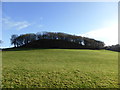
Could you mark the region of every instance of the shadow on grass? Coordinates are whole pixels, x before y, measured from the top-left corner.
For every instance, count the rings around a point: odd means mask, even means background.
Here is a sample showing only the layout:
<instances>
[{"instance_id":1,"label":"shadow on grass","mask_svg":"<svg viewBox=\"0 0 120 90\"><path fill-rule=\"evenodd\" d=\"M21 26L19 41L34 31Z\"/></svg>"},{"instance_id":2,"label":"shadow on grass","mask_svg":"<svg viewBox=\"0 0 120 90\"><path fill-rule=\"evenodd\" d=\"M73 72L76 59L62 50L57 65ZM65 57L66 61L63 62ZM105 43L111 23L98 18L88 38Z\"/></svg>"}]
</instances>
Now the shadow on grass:
<instances>
[{"instance_id":1,"label":"shadow on grass","mask_svg":"<svg viewBox=\"0 0 120 90\"><path fill-rule=\"evenodd\" d=\"M2 51L21 51L32 50L36 50L41 49L42 50L49 49L47 48L26 48L16 47L12 47L14 48L10 48L2 49Z\"/></svg>"},{"instance_id":2,"label":"shadow on grass","mask_svg":"<svg viewBox=\"0 0 120 90\"><path fill-rule=\"evenodd\" d=\"M31 48L19 47L12 47L14 48L10 48L2 49L2 51L20 51L33 50L40 50L53 49L69 49L82 50L106 50L104 49L96 49L84 48Z\"/></svg>"}]
</instances>

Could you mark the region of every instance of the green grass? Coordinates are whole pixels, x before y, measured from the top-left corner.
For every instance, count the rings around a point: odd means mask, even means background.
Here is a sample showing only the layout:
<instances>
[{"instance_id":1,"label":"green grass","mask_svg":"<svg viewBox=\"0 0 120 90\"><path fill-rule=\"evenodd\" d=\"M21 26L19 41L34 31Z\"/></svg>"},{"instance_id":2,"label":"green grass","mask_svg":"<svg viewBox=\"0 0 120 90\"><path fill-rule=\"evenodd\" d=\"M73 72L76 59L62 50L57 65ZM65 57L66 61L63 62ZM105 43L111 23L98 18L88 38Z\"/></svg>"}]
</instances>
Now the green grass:
<instances>
[{"instance_id":1,"label":"green grass","mask_svg":"<svg viewBox=\"0 0 120 90\"><path fill-rule=\"evenodd\" d=\"M85 50L65 49L35 49L37 50L32 50L12 51L3 51L2 55L3 55L3 82L3 88L118 88L118 53L116 52L104 50Z\"/></svg>"}]
</instances>

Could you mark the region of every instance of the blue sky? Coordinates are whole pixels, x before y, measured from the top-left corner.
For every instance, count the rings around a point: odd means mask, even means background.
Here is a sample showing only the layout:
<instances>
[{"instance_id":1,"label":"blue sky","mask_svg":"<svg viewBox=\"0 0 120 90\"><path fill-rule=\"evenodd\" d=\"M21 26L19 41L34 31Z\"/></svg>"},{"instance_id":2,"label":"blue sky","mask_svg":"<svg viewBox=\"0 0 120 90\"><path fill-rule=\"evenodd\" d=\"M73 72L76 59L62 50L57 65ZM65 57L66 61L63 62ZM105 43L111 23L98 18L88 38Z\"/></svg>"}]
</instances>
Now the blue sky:
<instances>
[{"instance_id":1,"label":"blue sky","mask_svg":"<svg viewBox=\"0 0 120 90\"><path fill-rule=\"evenodd\" d=\"M104 41L106 45L108 45L117 44L118 38L117 34L118 28L117 30L118 14L118 3L116 2L3 2L2 5L2 16L3 14L2 21L3 26L2 33L2 39L4 42L2 45L2 47L10 47L10 38L12 34L18 34L18 35L26 33L35 33L45 31L57 32L61 32L78 35L89 37L98 40Z\"/></svg>"}]
</instances>

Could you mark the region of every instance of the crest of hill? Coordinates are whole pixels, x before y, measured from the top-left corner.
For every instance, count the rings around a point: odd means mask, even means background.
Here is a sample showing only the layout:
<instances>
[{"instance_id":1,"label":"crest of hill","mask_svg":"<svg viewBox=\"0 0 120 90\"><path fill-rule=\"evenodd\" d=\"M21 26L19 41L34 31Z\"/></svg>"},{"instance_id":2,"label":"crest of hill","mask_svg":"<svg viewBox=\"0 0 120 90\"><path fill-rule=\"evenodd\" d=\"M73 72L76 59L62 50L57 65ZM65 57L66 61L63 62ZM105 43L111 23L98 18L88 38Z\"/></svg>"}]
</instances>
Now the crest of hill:
<instances>
[{"instance_id":1,"label":"crest of hill","mask_svg":"<svg viewBox=\"0 0 120 90\"><path fill-rule=\"evenodd\" d=\"M104 42L89 38L80 36L72 35L64 33L56 32L43 32L45 33L41 33L33 34L35 33L24 34L17 36L19 35L12 35L11 38L11 44L15 45L14 46L14 47L18 47L33 48L74 48L72 49L76 48L80 48L93 49L102 49L104 46Z\"/></svg>"},{"instance_id":2,"label":"crest of hill","mask_svg":"<svg viewBox=\"0 0 120 90\"><path fill-rule=\"evenodd\" d=\"M84 46L76 43L63 40L59 40L47 39L40 39L42 40L37 40L29 43L22 46L20 47L29 48L62 48L60 49L64 48L62 49L67 48L65 49L69 48L67 49L74 48L72 49L77 48L75 49L80 48L86 48Z\"/></svg>"}]
</instances>

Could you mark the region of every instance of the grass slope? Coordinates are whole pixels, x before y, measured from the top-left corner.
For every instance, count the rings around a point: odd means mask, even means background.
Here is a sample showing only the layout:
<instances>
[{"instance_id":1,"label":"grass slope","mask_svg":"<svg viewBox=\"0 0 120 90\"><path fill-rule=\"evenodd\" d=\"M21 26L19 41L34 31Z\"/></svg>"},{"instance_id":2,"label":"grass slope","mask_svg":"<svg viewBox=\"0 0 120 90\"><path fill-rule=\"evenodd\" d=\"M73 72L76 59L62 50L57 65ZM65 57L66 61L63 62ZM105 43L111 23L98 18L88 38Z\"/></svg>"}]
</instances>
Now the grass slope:
<instances>
[{"instance_id":1,"label":"grass slope","mask_svg":"<svg viewBox=\"0 0 120 90\"><path fill-rule=\"evenodd\" d=\"M12 51L3 51L3 88L23 88L27 87L32 88L118 88L118 53L116 52L104 50L85 50L65 49L35 49L37 50L32 50Z\"/></svg>"}]
</instances>

